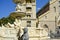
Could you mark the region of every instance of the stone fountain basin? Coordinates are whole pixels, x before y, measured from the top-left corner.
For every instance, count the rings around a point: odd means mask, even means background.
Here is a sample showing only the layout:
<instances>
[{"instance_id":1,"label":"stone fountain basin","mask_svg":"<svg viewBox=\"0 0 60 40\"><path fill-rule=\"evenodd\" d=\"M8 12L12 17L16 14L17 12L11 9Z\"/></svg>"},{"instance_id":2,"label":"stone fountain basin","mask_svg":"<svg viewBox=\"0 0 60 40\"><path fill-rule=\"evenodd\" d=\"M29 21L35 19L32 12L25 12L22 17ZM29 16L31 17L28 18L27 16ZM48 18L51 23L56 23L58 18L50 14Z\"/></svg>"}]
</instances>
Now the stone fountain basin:
<instances>
[{"instance_id":1,"label":"stone fountain basin","mask_svg":"<svg viewBox=\"0 0 60 40\"><path fill-rule=\"evenodd\" d=\"M25 17L26 14L23 12L13 12L9 15L12 16L15 18L20 17L20 18Z\"/></svg>"}]
</instances>

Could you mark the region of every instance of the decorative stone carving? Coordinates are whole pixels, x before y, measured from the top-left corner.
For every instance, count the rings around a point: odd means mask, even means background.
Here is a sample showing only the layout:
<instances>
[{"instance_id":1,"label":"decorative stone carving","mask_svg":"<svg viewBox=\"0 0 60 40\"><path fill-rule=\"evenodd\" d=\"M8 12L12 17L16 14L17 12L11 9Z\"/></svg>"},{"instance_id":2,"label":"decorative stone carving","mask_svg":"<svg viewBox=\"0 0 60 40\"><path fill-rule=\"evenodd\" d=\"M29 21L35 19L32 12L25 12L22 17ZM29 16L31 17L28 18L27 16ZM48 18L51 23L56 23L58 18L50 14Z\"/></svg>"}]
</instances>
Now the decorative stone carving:
<instances>
[{"instance_id":1,"label":"decorative stone carving","mask_svg":"<svg viewBox=\"0 0 60 40\"><path fill-rule=\"evenodd\" d=\"M20 12L21 10L21 4L19 2L16 7L16 11Z\"/></svg>"}]
</instances>

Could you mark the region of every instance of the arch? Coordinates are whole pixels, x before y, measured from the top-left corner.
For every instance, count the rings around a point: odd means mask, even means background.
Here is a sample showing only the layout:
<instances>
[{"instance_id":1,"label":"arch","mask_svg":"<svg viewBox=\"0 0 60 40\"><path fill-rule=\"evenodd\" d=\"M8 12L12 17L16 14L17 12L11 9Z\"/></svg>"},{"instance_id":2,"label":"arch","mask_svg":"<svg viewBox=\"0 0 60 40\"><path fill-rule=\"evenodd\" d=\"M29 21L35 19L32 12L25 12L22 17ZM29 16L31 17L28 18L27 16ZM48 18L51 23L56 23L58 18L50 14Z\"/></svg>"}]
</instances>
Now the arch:
<instances>
[{"instance_id":1,"label":"arch","mask_svg":"<svg viewBox=\"0 0 60 40\"><path fill-rule=\"evenodd\" d=\"M48 28L48 25L46 24L44 24L44 28Z\"/></svg>"}]
</instances>

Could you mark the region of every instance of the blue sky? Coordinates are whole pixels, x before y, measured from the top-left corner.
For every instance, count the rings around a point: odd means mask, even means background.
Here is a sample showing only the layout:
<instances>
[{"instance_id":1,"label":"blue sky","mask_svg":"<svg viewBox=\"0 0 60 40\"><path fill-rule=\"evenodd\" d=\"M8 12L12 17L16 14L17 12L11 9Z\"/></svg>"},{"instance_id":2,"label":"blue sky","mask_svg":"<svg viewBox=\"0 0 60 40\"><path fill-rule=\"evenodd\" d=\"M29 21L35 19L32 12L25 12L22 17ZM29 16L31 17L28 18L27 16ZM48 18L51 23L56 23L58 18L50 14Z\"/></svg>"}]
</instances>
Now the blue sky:
<instances>
[{"instance_id":1,"label":"blue sky","mask_svg":"<svg viewBox=\"0 0 60 40\"><path fill-rule=\"evenodd\" d=\"M13 3L12 0L0 0L0 18L9 16L10 13L14 11L15 11L15 6L17 5ZM49 0L36 0L36 12L44 6L48 1Z\"/></svg>"}]
</instances>

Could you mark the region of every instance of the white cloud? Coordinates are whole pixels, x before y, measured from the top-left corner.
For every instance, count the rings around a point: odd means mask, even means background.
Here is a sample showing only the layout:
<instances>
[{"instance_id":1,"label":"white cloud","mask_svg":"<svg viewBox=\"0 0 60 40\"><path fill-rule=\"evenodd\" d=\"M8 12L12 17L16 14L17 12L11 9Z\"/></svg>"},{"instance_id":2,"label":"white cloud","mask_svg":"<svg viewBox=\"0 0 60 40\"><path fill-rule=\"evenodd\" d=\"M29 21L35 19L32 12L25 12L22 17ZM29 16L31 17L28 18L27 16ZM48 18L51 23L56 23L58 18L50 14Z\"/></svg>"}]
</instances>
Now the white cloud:
<instances>
[{"instance_id":1,"label":"white cloud","mask_svg":"<svg viewBox=\"0 0 60 40\"><path fill-rule=\"evenodd\" d=\"M41 8L38 8L39 11Z\"/></svg>"}]
</instances>

